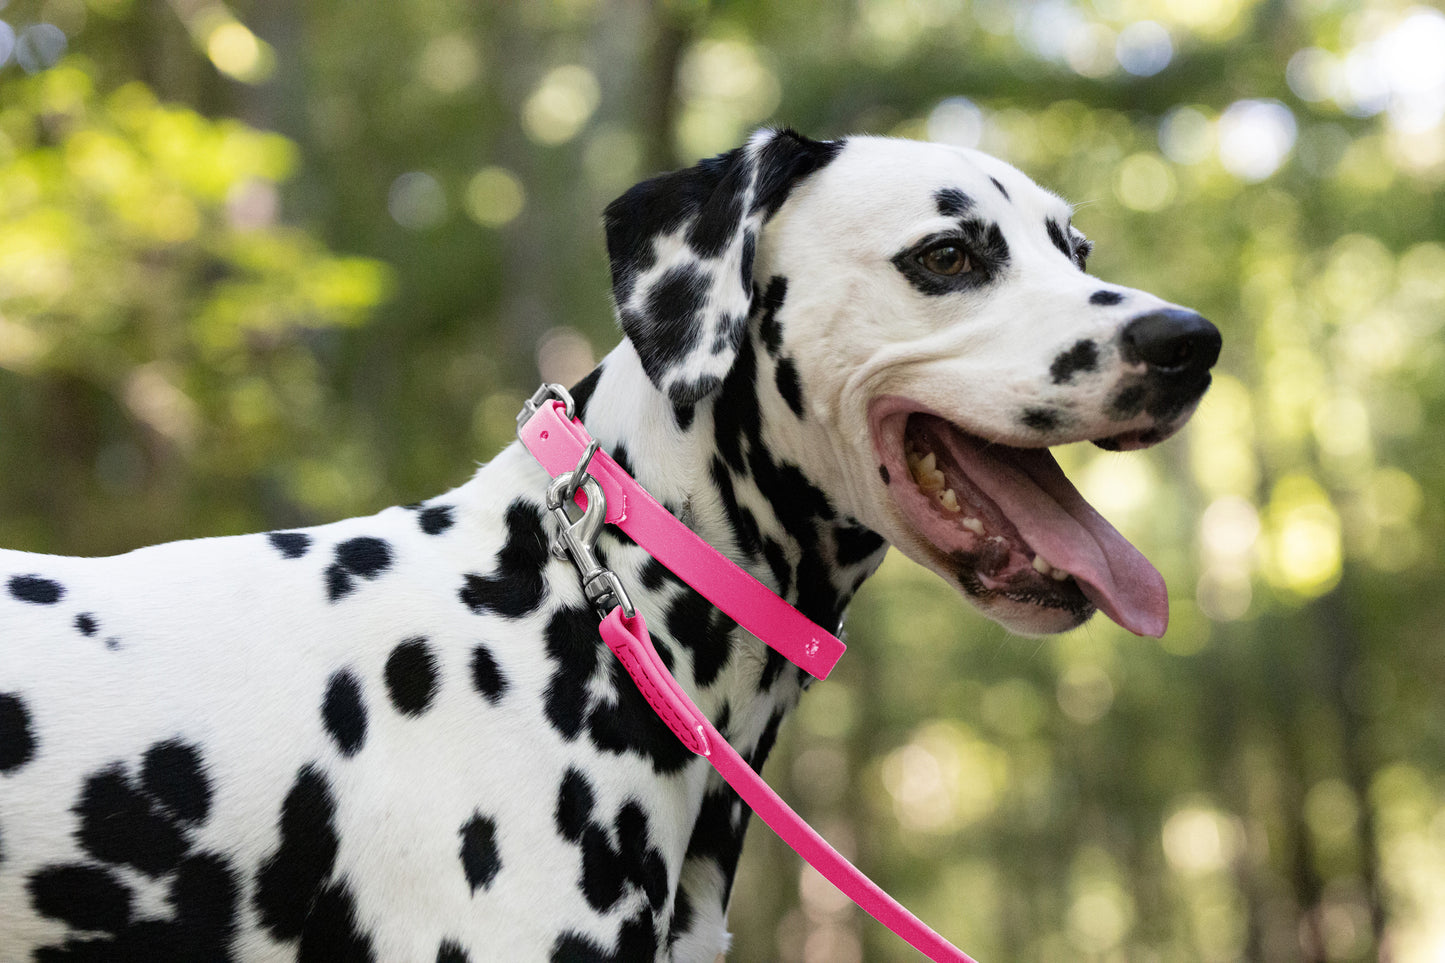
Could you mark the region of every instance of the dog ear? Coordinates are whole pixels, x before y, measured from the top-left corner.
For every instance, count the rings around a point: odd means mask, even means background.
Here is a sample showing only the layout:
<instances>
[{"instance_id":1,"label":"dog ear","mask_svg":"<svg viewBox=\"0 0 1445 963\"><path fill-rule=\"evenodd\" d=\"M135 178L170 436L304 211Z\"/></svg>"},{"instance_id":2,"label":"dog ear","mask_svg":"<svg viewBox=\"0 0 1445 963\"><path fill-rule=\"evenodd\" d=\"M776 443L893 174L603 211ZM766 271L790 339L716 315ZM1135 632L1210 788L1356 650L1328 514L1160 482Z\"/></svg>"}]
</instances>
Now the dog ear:
<instances>
[{"instance_id":1,"label":"dog ear","mask_svg":"<svg viewBox=\"0 0 1445 963\"><path fill-rule=\"evenodd\" d=\"M752 136L747 145L702 162L693 168L666 174L636 185L606 208L605 224L614 296L622 329L632 342L651 381L675 404L693 404L717 389L731 366L746 330L754 290L752 267L760 227L782 206L795 183L828 163L842 147L842 142L816 142L788 130L763 130Z\"/></svg>"}]
</instances>

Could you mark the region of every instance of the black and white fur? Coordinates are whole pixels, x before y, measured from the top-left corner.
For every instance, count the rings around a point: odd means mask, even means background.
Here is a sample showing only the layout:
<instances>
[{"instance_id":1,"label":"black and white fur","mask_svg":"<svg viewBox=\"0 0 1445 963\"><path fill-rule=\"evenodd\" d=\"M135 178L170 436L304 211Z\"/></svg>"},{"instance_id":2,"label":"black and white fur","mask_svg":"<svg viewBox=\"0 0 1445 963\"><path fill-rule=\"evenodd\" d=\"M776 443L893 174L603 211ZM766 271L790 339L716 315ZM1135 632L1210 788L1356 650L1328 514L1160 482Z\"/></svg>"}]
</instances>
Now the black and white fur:
<instances>
[{"instance_id":1,"label":"black and white fur","mask_svg":"<svg viewBox=\"0 0 1445 963\"><path fill-rule=\"evenodd\" d=\"M541 509L546 475L515 443L458 489L424 503L310 529L166 544L100 560L0 552L0 960L711 961L727 947L726 908L748 815L733 793L664 729L601 643L572 565L551 555L555 526ZM985 439L1030 448L1087 438L1129 449L1166 437L1186 419L1209 377L1196 369L1189 384L1161 376L1121 332L1138 319L1176 310L1143 292L1102 284L1081 271L1089 243L1069 226L1070 208L1008 165L976 152L880 138L822 142L766 130L735 152L639 185L608 208L606 228L624 340L573 392L588 430L681 520L820 624L833 627L890 542L952 579L896 505L869 431L869 401L904 395ZM665 663L736 748L760 768L784 718L810 680L727 619L611 528L599 547L646 617ZM1053 631L1079 623L1093 610L984 596L984 610L1021 631ZM920 252L942 236L968 249L967 276L930 273Z\"/></svg>"}]
</instances>

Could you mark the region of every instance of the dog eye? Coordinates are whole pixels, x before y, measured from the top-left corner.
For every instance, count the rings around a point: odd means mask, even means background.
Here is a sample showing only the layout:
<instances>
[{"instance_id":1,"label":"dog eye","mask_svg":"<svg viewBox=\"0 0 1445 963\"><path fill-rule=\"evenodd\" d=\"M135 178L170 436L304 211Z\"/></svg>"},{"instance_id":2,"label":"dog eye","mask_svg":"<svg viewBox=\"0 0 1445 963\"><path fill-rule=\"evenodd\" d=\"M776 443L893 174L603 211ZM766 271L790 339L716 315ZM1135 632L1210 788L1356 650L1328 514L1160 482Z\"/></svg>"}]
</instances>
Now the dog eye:
<instances>
[{"instance_id":1,"label":"dog eye","mask_svg":"<svg viewBox=\"0 0 1445 963\"><path fill-rule=\"evenodd\" d=\"M920 255L919 260L923 267L935 274L946 276L955 276L972 270L972 264L968 254L963 249L952 244L946 244L929 249Z\"/></svg>"}]
</instances>

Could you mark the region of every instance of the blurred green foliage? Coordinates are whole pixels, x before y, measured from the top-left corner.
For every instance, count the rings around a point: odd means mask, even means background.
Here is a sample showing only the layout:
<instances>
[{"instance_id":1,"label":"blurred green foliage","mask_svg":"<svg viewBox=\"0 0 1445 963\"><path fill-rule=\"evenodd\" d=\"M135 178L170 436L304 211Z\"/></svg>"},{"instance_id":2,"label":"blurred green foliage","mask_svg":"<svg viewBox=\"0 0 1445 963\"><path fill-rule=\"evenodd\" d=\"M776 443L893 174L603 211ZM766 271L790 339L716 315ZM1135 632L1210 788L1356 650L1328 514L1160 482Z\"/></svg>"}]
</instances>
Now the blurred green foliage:
<instances>
[{"instance_id":1,"label":"blurred green foliage","mask_svg":"<svg viewBox=\"0 0 1445 963\"><path fill-rule=\"evenodd\" d=\"M1016 640L974 615L952 591L896 555L865 588L850 617L851 657L806 699L767 768L773 782L883 884L980 959L998 961L1435 961L1445 958L1445 598L1441 589L1445 424L1445 15L1397 0L977 0L813 2L584 0L468 5L433 0L135 4L126 0L20 0L0 17L0 351L0 543L27 549L98 554L165 539L321 521L437 493L507 441L520 397L539 379L572 381L614 342L598 212L637 178L737 144L756 123L785 122L817 137L865 131L980 145L1081 204L1075 222L1098 242L1093 271L1200 309L1222 326L1227 343L1215 387L1182 437L1148 453L1059 452L1081 489L1161 566L1171 586L1173 623L1162 641L1138 640L1101 621L1054 640ZM914 958L756 828L740 870L732 917L736 960L866 961Z\"/></svg>"}]
</instances>

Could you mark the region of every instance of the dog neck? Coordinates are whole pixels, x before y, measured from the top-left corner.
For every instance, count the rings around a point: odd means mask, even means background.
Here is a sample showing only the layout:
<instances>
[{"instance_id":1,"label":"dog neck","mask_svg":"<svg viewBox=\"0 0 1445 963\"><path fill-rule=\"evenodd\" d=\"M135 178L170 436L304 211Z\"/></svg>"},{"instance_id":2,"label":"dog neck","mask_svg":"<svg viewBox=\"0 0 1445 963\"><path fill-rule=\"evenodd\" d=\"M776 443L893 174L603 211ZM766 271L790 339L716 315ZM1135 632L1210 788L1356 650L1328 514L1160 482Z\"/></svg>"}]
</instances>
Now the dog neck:
<instances>
[{"instance_id":1,"label":"dog neck","mask_svg":"<svg viewBox=\"0 0 1445 963\"><path fill-rule=\"evenodd\" d=\"M821 626L834 630L857 588L877 568L887 547L881 537L838 510L831 499L774 440L787 434L773 431L775 423L799 421L778 387L780 379L759 376L766 349L760 338L745 339L732 370L717 392L693 405L673 404L646 379L632 345L625 341L575 388L579 414L591 434L667 509L729 558ZM732 652L703 652L696 657L727 660ZM779 655L758 647L757 656L778 663ZM760 645L750 637L737 631L747 644Z\"/></svg>"}]
</instances>

